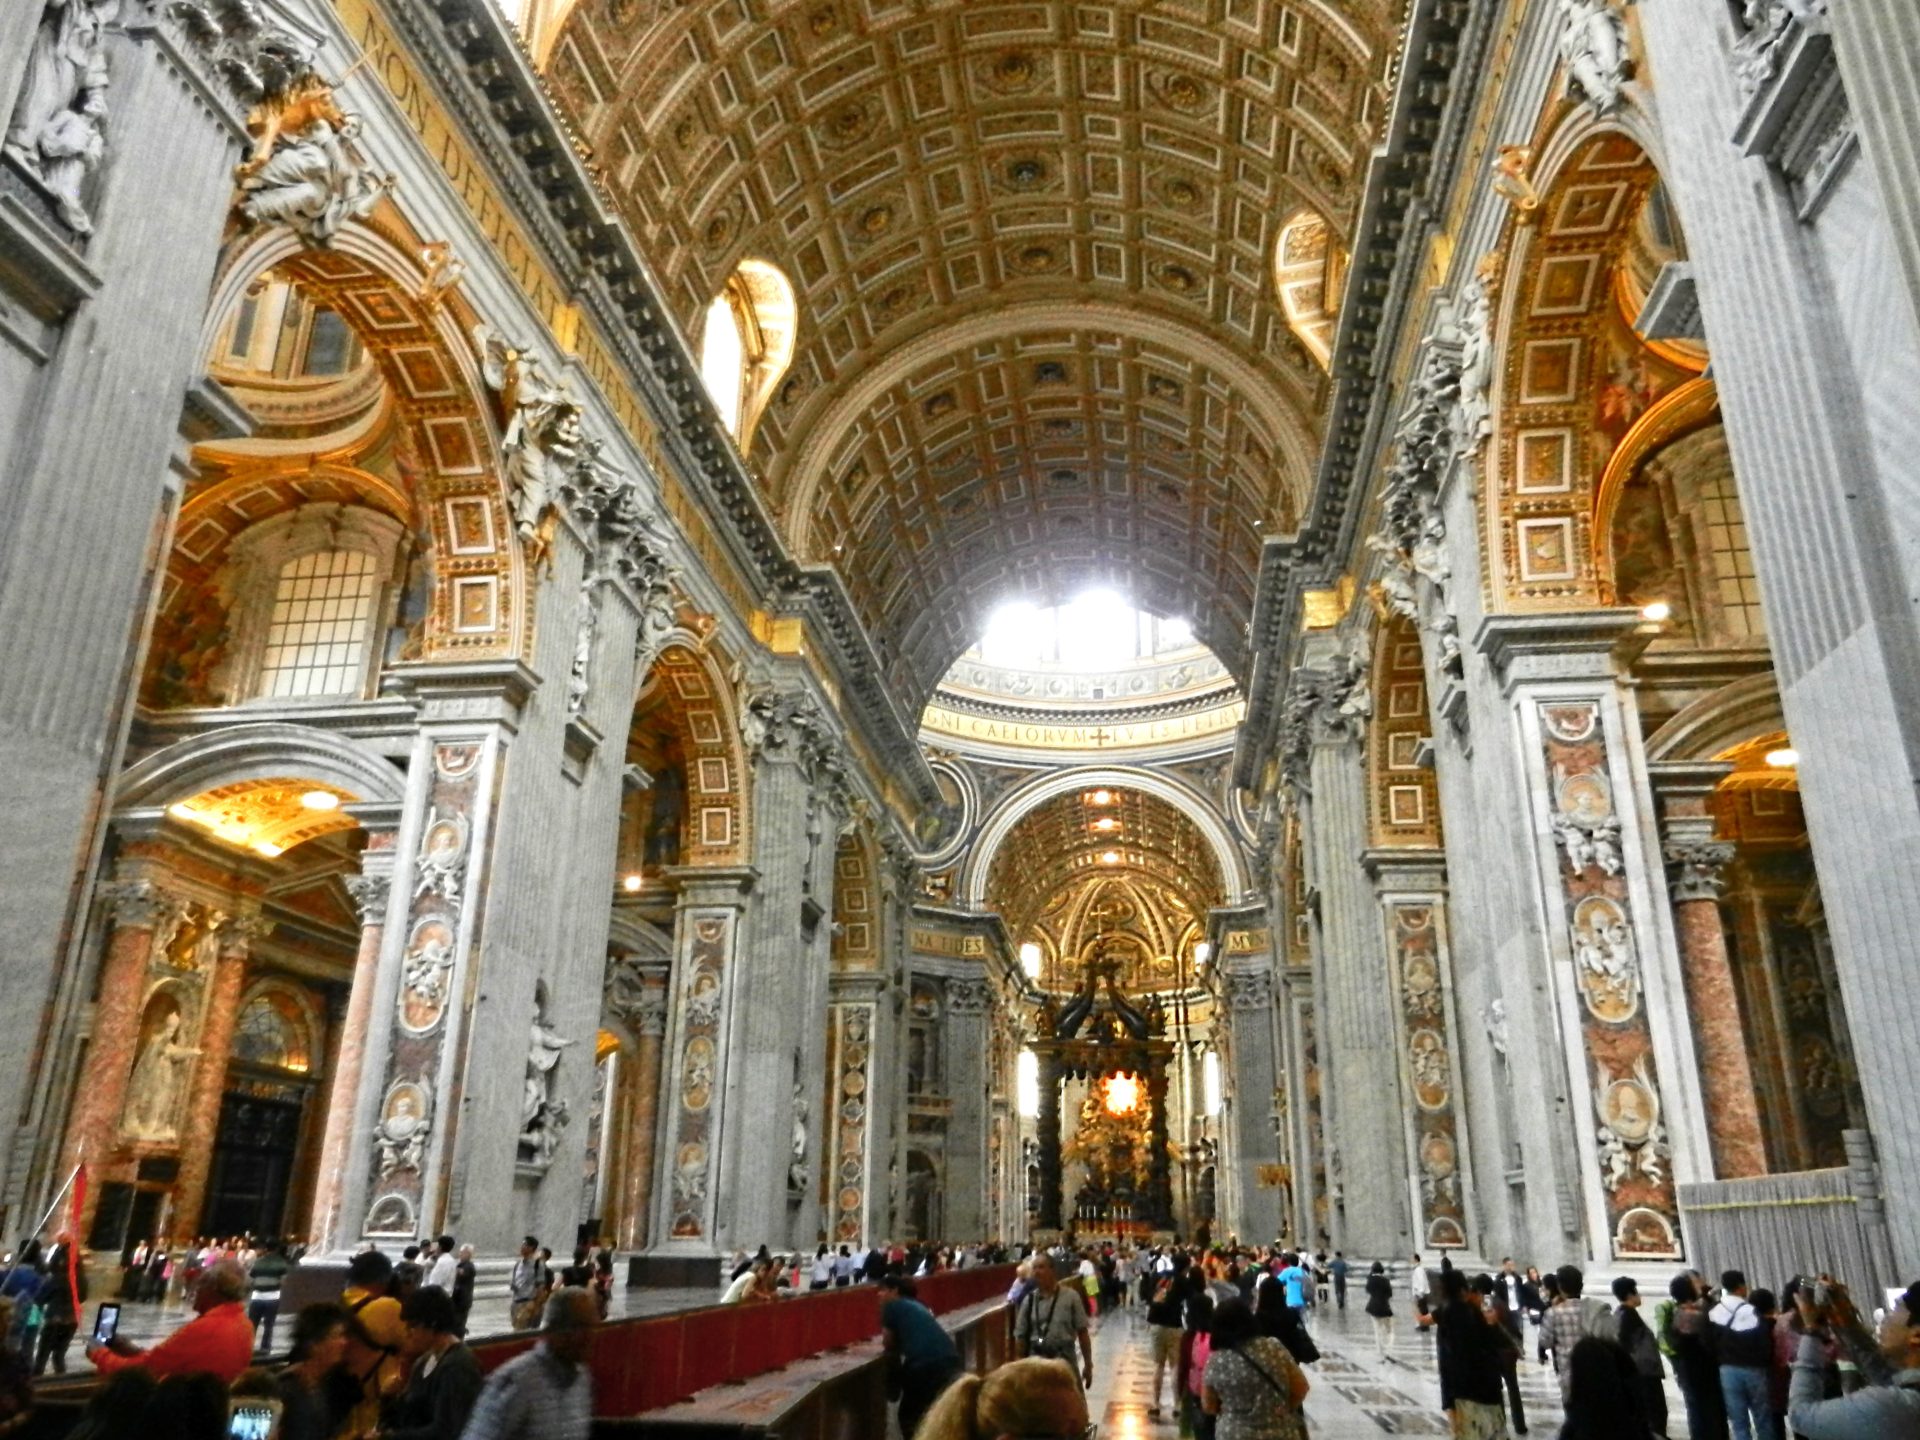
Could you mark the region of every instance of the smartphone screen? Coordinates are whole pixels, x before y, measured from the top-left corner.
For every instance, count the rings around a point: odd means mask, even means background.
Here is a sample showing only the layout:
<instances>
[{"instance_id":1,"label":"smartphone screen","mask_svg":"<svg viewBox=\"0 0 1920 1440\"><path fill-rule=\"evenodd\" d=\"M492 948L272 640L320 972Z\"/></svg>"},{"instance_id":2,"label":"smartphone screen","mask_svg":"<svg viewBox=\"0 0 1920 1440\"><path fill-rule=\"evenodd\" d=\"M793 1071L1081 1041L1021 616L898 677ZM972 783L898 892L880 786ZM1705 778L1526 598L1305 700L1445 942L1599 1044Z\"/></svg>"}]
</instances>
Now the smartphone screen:
<instances>
[{"instance_id":1,"label":"smartphone screen","mask_svg":"<svg viewBox=\"0 0 1920 1440\"><path fill-rule=\"evenodd\" d=\"M231 1408L227 1434L228 1440L272 1440L281 1408L276 1401L247 1399L234 1401Z\"/></svg>"},{"instance_id":2,"label":"smartphone screen","mask_svg":"<svg viewBox=\"0 0 1920 1440\"><path fill-rule=\"evenodd\" d=\"M102 1302L97 1311L96 1321L92 1334L92 1344L104 1347L112 1341L116 1333L121 1307L118 1302Z\"/></svg>"}]
</instances>

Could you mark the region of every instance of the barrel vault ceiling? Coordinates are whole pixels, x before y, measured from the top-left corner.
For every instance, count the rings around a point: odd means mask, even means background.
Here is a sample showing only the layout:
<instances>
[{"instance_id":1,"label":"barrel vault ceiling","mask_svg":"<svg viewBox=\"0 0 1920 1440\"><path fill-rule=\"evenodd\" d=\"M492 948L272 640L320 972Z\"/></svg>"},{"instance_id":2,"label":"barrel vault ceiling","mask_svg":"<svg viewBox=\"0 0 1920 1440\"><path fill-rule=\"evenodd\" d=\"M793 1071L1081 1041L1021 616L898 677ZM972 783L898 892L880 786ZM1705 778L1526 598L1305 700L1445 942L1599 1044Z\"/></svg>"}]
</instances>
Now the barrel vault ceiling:
<instances>
[{"instance_id":1,"label":"barrel vault ceiling","mask_svg":"<svg viewBox=\"0 0 1920 1440\"><path fill-rule=\"evenodd\" d=\"M801 558L837 564L894 680L917 704L1005 598L1061 599L1092 579L1116 584L1140 606L1193 618L1198 635L1241 674L1262 536L1288 532L1305 506L1327 383L1319 363L1287 326L1275 293L1273 251L1282 226L1309 210L1346 234L1381 111L1401 0L1032 0L579 0L548 68L696 345L707 306L743 257L779 265L800 295L799 350L757 430L749 459L786 537Z\"/></svg>"}]
</instances>

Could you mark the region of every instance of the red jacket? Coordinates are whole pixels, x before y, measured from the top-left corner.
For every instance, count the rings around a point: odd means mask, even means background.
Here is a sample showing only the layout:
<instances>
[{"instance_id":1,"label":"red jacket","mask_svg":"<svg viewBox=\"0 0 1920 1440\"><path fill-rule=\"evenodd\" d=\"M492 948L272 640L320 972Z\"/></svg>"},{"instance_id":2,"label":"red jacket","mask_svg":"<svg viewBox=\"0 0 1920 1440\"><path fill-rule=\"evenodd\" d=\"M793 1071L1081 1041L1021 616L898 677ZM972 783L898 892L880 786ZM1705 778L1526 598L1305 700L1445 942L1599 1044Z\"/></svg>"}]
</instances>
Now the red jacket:
<instances>
[{"instance_id":1,"label":"red jacket","mask_svg":"<svg viewBox=\"0 0 1920 1440\"><path fill-rule=\"evenodd\" d=\"M129 1357L98 1349L90 1355L99 1373L110 1374L125 1368L145 1367L157 1378L203 1372L214 1375L223 1385L229 1385L251 1364L254 1341L253 1329L242 1302L229 1302L208 1310L154 1347Z\"/></svg>"}]
</instances>

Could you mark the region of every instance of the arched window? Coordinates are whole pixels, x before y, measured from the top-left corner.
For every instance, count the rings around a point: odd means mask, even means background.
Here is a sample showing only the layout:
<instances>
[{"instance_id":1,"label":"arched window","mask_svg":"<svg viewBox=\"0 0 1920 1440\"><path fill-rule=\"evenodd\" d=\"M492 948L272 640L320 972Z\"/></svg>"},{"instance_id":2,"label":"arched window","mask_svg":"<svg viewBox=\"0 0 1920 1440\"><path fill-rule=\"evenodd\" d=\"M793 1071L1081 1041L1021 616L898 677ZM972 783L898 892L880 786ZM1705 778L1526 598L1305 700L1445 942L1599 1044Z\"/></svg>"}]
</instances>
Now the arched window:
<instances>
[{"instance_id":1,"label":"arched window","mask_svg":"<svg viewBox=\"0 0 1920 1440\"><path fill-rule=\"evenodd\" d=\"M388 515L363 507L313 503L250 528L233 542L229 575L235 621L233 693L257 702L364 698L372 684L381 634L395 594L394 574L402 527Z\"/></svg>"},{"instance_id":2,"label":"arched window","mask_svg":"<svg viewBox=\"0 0 1920 1440\"><path fill-rule=\"evenodd\" d=\"M313 302L294 285L270 273L251 285L230 318L216 353L216 364L224 369L282 380L321 379L342 376L356 369L366 357L360 342L339 312Z\"/></svg>"},{"instance_id":3,"label":"arched window","mask_svg":"<svg viewBox=\"0 0 1920 1440\"><path fill-rule=\"evenodd\" d=\"M259 990L245 1002L235 1022L231 1051L236 1058L256 1065L305 1075L312 1067L312 1047L308 1021L295 997L276 988Z\"/></svg>"},{"instance_id":4,"label":"arched window","mask_svg":"<svg viewBox=\"0 0 1920 1440\"><path fill-rule=\"evenodd\" d=\"M763 260L744 259L708 308L702 340L702 377L723 423L734 436L743 455L750 450L754 428L794 357L797 323L797 304L793 288L783 273Z\"/></svg>"},{"instance_id":5,"label":"arched window","mask_svg":"<svg viewBox=\"0 0 1920 1440\"><path fill-rule=\"evenodd\" d=\"M1347 259L1325 219L1310 211L1299 213L1282 226L1275 249L1275 282L1281 309L1289 327L1323 369L1330 368L1332 347Z\"/></svg>"}]
</instances>

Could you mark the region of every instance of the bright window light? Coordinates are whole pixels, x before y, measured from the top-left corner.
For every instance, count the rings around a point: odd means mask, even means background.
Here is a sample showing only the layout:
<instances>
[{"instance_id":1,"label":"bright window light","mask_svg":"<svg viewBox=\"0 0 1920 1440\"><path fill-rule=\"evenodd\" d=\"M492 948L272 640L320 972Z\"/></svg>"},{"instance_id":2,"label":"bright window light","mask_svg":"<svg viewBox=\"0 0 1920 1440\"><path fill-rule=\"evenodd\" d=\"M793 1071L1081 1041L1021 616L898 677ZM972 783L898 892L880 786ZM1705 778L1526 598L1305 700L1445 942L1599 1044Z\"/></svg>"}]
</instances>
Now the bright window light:
<instances>
[{"instance_id":1,"label":"bright window light","mask_svg":"<svg viewBox=\"0 0 1920 1440\"><path fill-rule=\"evenodd\" d=\"M1041 972L1042 954L1041 947L1035 942L1028 941L1021 944L1019 948L1020 963L1025 974L1031 979L1038 979Z\"/></svg>"},{"instance_id":2,"label":"bright window light","mask_svg":"<svg viewBox=\"0 0 1920 1440\"><path fill-rule=\"evenodd\" d=\"M1038 1117L1040 1105L1038 1060L1033 1051L1024 1049L1018 1053L1016 1069L1016 1097L1019 1114L1024 1118Z\"/></svg>"},{"instance_id":3,"label":"bright window light","mask_svg":"<svg viewBox=\"0 0 1920 1440\"><path fill-rule=\"evenodd\" d=\"M1016 666L1035 663L1051 658L1052 625L1043 621L1039 607L1029 602L1010 602L997 609L979 646L983 657L989 664Z\"/></svg>"},{"instance_id":4,"label":"bright window light","mask_svg":"<svg viewBox=\"0 0 1920 1440\"><path fill-rule=\"evenodd\" d=\"M1181 648L1192 644L1194 638L1190 623L1183 619L1172 618L1159 621L1157 649L1166 650Z\"/></svg>"},{"instance_id":5,"label":"bright window light","mask_svg":"<svg viewBox=\"0 0 1920 1440\"><path fill-rule=\"evenodd\" d=\"M1061 661L1082 670L1097 670L1126 663L1136 657L1139 650L1137 612L1112 592L1090 591L1058 610L1058 648Z\"/></svg>"},{"instance_id":6,"label":"bright window light","mask_svg":"<svg viewBox=\"0 0 1920 1440\"><path fill-rule=\"evenodd\" d=\"M1208 1115L1218 1115L1222 1107L1222 1081L1218 1052L1209 1050L1202 1056L1204 1112Z\"/></svg>"},{"instance_id":7,"label":"bright window light","mask_svg":"<svg viewBox=\"0 0 1920 1440\"><path fill-rule=\"evenodd\" d=\"M508 20L518 26L524 26L526 4L526 0L497 0L498 6Z\"/></svg>"},{"instance_id":8,"label":"bright window light","mask_svg":"<svg viewBox=\"0 0 1920 1440\"><path fill-rule=\"evenodd\" d=\"M702 377L711 397L728 431L737 435L743 391L745 354L736 317L730 300L723 294L709 306L703 340Z\"/></svg>"},{"instance_id":9,"label":"bright window light","mask_svg":"<svg viewBox=\"0 0 1920 1440\"><path fill-rule=\"evenodd\" d=\"M1194 961L1197 966L1205 966L1211 958L1211 946L1209 941L1201 940L1194 945L1192 953Z\"/></svg>"}]
</instances>

